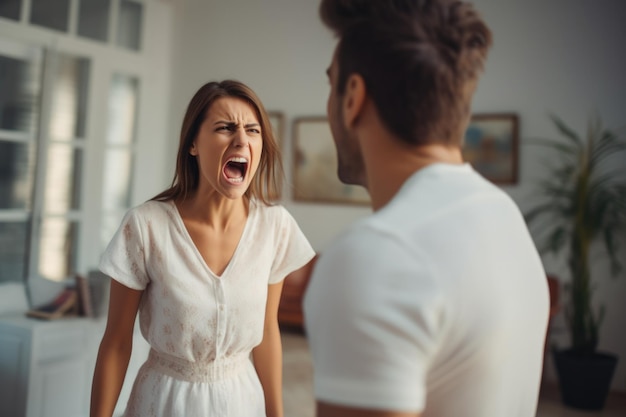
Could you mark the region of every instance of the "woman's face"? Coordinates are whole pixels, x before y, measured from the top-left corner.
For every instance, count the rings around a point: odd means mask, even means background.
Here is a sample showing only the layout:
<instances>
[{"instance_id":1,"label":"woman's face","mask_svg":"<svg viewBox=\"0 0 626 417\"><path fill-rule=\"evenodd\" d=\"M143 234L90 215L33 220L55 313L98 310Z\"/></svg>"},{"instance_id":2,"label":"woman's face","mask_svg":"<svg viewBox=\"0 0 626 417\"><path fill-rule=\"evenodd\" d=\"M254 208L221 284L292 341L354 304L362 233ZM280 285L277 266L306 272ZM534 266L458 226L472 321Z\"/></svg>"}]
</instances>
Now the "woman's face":
<instances>
[{"instance_id":1,"label":"woman's face","mask_svg":"<svg viewBox=\"0 0 626 417\"><path fill-rule=\"evenodd\" d=\"M190 149L190 154L196 156L199 167L199 193L216 191L230 200L242 197L252 181L258 167L263 146L261 127L253 107L249 103L242 99L231 97L223 97L214 101L207 111L205 118L195 139Z\"/></svg>"}]
</instances>

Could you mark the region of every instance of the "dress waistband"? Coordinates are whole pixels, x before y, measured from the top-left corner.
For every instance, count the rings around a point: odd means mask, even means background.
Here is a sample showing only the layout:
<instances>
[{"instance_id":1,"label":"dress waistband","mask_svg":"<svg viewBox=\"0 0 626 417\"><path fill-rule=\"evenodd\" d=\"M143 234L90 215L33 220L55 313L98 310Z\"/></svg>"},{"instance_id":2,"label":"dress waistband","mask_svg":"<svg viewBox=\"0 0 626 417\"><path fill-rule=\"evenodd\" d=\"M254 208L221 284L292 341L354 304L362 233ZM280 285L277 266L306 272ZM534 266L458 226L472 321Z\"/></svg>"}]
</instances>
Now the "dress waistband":
<instances>
[{"instance_id":1,"label":"dress waistband","mask_svg":"<svg viewBox=\"0 0 626 417\"><path fill-rule=\"evenodd\" d=\"M146 363L150 367L174 378L191 382L209 382L227 378L237 374L245 367L247 363L251 363L250 359L248 355L238 355L205 362L193 362L177 357L159 352L151 348Z\"/></svg>"}]
</instances>

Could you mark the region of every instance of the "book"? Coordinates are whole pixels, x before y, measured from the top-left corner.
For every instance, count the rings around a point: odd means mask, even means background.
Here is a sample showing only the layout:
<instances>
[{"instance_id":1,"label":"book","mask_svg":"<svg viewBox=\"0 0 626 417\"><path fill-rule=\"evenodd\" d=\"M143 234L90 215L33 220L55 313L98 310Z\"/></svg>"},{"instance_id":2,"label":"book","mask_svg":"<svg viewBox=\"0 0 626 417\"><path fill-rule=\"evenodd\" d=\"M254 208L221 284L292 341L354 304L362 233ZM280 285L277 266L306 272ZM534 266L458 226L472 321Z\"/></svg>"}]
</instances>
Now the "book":
<instances>
[{"instance_id":1,"label":"book","mask_svg":"<svg viewBox=\"0 0 626 417\"><path fill-rule=\"evenodd\" d=\"M78 297L76 289L72 288L66 288L51 302L36 308L27 311L26 315L30 317L51 320L60 318L67 315L77 315L78 311Z\"/></svg>"}]
</instances>

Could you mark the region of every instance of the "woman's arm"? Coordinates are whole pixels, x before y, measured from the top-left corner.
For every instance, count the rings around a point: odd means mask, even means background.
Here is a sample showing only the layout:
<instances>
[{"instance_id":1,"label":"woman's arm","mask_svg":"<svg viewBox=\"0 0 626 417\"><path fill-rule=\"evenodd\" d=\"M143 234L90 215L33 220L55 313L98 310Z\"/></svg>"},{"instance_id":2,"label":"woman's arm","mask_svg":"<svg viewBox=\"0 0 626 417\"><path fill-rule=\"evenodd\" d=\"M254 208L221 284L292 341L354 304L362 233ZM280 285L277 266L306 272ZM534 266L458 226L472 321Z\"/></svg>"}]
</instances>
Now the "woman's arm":
<instances>
[{"instance_id":1,"label":"woman's arm","mask_svg":"<svg viewBox=\"0 0 626 417\"><path fill-rule=\"evenodd\" d=\"M268 290L268 296L266 308L263 340L257 347L253 349L253 358L256 370L264 390L267 417L283 417L282 380L282 350L281 337L279 329L277 315L283 284L283 280L280 283L269 285Z\"/></svg>"},{"instance_id":2,"label":"woman's arm","mask_svg":"<svg viewBox=\"0 0 626 417\"><path fill-rule=\"evenodd\" d=\"M110 298L106 328L99 349L92 386L90 414L91 417L112 417L124 380L132 350L133 330L139 304L143 291L133 290L111 279Z\"/></svg>"}]
</instances>

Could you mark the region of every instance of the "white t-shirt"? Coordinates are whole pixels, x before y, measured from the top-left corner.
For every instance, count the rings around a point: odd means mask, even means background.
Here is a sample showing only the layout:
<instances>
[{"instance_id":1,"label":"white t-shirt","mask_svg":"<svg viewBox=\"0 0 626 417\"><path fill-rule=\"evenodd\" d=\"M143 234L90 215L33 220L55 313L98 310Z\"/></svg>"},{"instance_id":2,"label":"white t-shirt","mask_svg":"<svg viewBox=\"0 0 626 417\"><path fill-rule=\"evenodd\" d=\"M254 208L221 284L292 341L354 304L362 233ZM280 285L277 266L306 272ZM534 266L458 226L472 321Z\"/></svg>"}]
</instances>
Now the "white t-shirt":
<instances>
[{"instance_id":1,"label":"white t-shirt","mask_svg":"<svg viewBox=\"0 0 626 417\"><path fill-rule=\"evenodd\" d=\"M149 201L129 211L101 259L100 270L129 288L144 290L139 309L141 332L152 348L150 356L136 378L125 415L130 416L160 415L165 416L265 416L263 392L257 375L249 359L251 350L262 341L268 285L280 282L287 274L307 263L315 253L292 217L282 206L269 207L259 203L251 203L249 214L241 239L227 267L219 277L211 271L193 242L173 202Z\"/></svg>"},{"instance_id":2,"label":"white t-shirt","mask_svg":"<svg viewBox=\"0 0 626 417\"><path fill-rule=\"evenodd\" d=\"M315 395L319 401L358 408L419 412L424 416L451 417L535 417L549 311L549 291L542 263L518 208L505 193L481 177L468 165L433 164L410 177L389 204L377 212L357 223L325 250L316 266L305 296L305 322L313 358Z\"/></svg>"}]
</instances>

